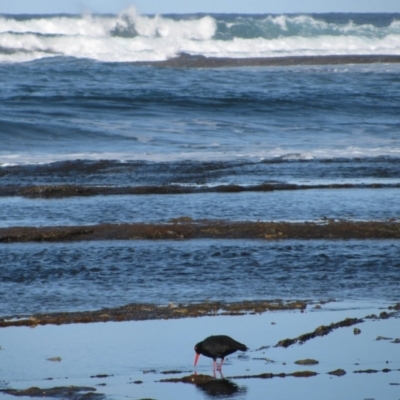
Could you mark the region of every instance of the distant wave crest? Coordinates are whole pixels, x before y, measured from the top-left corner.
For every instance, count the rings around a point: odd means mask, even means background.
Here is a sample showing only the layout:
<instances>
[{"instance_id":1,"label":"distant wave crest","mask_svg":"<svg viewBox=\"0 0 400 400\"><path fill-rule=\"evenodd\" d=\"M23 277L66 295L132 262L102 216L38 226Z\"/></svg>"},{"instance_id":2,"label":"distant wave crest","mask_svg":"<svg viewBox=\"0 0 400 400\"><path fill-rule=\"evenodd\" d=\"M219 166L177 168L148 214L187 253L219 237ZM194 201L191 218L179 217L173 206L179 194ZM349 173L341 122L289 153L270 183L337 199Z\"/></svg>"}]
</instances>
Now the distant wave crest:
<instances>
[{"instance_id":1,"label":"distant wave crest","mask_svg":"<svg viewBox=\"0 0 400 400\"><path fill-rule=\"evenodd\" d=\"M400 55L400 14L386 15L379 14L367 15L356 14L324 15L187 15L140 15L133 6L116 15L92 15L88 14L79 16L58 15L46 16L0 16L0 62L20 62L55 56L62 56L91 59L108 62L162 61L183 53L210 57L223 57L238 58L317 55L381 54L392 55Z\"/></svg>"}]
</instances>

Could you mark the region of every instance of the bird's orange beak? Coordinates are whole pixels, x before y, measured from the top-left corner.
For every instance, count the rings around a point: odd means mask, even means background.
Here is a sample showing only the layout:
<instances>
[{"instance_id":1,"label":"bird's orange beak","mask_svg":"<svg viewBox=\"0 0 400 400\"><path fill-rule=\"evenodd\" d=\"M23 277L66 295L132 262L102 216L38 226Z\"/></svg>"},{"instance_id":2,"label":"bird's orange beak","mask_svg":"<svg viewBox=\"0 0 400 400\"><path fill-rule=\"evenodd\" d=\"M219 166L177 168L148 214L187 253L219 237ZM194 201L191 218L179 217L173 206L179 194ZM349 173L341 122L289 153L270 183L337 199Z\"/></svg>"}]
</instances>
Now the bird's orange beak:
<instances>
[{"instance_id":1,"label":"bird's orange beak","mask_svg":"<svg viewBox=\"0 0 400 400\"><path fill-rule=\"evenodd\" d=\"M194 366L196 366L200 355L200 353L196 353L194 362Z\"/></svg>"}]
</instances>

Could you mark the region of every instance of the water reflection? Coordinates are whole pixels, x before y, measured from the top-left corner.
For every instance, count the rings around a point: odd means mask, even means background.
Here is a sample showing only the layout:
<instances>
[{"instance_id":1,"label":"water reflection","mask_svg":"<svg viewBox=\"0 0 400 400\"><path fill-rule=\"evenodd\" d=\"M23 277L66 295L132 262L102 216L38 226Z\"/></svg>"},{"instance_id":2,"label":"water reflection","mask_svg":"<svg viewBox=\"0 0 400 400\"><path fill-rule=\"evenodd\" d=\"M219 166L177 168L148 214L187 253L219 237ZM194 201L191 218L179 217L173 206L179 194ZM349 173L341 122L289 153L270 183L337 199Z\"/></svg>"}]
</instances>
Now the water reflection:
<instances>
[{"instance_id":1,"label":"water reflection","mask_svg":"<svg viewBox=\"0 0 400 400\"><path fill-rule=\"evenodd\" d=\"M229 380L222 377L221 379L215 379L205 383L197 384L196 387L202 391L206 396L208 398L220 397L221 398L236 398L239 396L241 396L247 392L247 387L243 386L239 386L235 383Z\"/></svg>"}]
</instances>

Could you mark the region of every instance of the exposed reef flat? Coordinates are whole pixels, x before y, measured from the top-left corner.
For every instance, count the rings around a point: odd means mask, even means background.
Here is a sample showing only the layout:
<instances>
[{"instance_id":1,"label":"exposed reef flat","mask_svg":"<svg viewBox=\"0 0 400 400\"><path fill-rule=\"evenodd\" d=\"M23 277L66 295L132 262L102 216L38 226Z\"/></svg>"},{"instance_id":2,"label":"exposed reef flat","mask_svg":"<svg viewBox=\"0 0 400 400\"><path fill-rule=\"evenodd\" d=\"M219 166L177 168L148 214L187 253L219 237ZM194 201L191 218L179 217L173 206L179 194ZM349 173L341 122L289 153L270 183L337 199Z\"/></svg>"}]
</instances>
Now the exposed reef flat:
<instances>
[{"instance_id":1,"label":"exposed reef flat","mask_svg":"<svg viewBox=\"0 0 400 400\"><path fill-rule=\"evenodd\" d=\"M58 325L76 323L88 323L97 322L141 320L176 319L191 317L231 315L240 315L262 313L266 311L287 310L302 310L306 309L308 302L304 301L286 301L276 300L274 301L247 301L231 303L213 302L209 302L194 304L170 304L167 306L163 306L152 304L130 304L120 307L103 309L94 311L72 312L41 314L34 315L24 318L20 318L11 316L0 318L0 327L19 326L27 326L34 327L38 325L46 325L51 324Z\"/></svg>"},{"instance_id":2,"label":"exposed reef flat","mask_svg":"<svg viewBox=\"0 0 400 400\"><path fill-rule=\"evenodd\" d=\"M280 239L400 239L400 221L364 221L328 220L321 222L304 222L300 223L284 222L259 222L249 221L237 222L214 220L201 220L195 221L188 217L174 218L168 223L155 224L141 223L103 224L86 226L16 227L0 228L0 242L4 243L19 242L56 242L98 240L178 239L202 239L206 238L219 239L265 239L269 240Z\"/></svg>"},{"instance_id":3,"label":"exposed reef flat","mask_svg":"<svg viewBox=\"0 0 400 400\"><path fill-rule=\"evenodd\" d=\"M361 184L347 183L315 184L311 185L301 184L279 183L263 183L255 185L242 185L236 184L209 186L161 185L131 186L95 186L73 185L66 184L62 185L35 185L23 186L11 185L0 187L0 197L11 196L17 196L29 198L55 199L73 197L80 197L116 195L166 195L212 193L230 193L253 192L263 192L318 189L379 189L400 188L400 184L389 184L377 183Z\"/></svg>"},{"instance_id":4,"label":"exposed reef flat","mask_svg":"<svg viewBox=\"0 0 400 400\"><path fill-rule=\"evenodd\" d=\"M308 65L327 65L350 64L392 63L400 63L400 56L396 55L337 55L315 56L300 56L278 57L233 58L217 57L193 56L186 54L181 54L178 56L164 61L146 62L134 63L141 65L150 65L162 67L187 68L199 68L254 67L285 66Z\"/></svg>"}]
</instances>

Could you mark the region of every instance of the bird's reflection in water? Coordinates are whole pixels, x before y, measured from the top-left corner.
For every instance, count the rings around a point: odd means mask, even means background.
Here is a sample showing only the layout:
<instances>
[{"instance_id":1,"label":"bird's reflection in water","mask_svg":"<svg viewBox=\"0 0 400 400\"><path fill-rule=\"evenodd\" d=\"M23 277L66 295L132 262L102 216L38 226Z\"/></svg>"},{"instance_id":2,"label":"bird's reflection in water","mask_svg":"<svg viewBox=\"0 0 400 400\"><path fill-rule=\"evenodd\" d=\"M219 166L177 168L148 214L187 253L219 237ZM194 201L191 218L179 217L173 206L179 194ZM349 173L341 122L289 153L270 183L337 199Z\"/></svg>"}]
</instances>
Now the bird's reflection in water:
<instances>
[{"instance_id":1,"label":"bird's reflection in water","mask_svg":"<svg viewBox=\"0 0 400 400\"><path fill-rule=\"evenodd\" d=\"M196 387L202 391L209 397L232 398L236 398L237 396L241 396L246 393L247 389L246 387L240 387L235 383L229 380L222 377L221 379L215 379L205 383L197 384Z\"/></svg>"}]
</instances>

